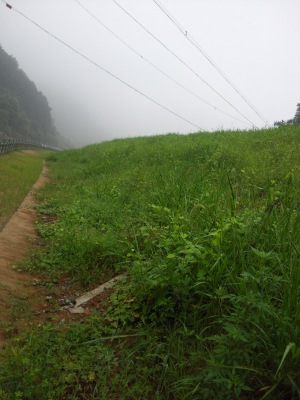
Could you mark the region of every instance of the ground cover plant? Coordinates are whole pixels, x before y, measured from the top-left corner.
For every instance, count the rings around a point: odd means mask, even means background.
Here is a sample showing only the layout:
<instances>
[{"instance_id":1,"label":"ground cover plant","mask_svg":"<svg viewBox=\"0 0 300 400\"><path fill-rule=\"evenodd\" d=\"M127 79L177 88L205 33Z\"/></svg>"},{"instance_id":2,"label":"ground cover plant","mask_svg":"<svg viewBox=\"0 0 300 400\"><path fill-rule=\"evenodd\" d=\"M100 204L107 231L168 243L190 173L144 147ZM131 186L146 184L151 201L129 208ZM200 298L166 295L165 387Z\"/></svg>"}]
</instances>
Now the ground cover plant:
<instances>
[{"instance_id":1,"label":"ground cover plant","mask_svg":"<svg viewBox=\"0 0 300 400\"><path fill-rule=\"evenodd\" d=\"M57 276L65 273L84 286L99 283L108 277L127 270L129 278L116 289L103 312L95 311L90 317L80 322L60 326L46 325L11 341L1 355L0 384L3 399L140 399L291 399L300 399L300 310L299 305L300 265L300 128L289 126L276 129L242 132L201 133L183 136L174 134L152 137L116 140L75 150L64 151L47 159L51 169L51 182L43 191L43 202L39 208L41 215L56 216L49 221L37 223L43 246L35 251L26 268Z\"/></svg>"},{"instance_id":2,"label":"ground cover plant","mask_svg":"<svg viewBox=\"0 0 300 400\"><path fill-rule=\"evenodd\" d=\"M7 154L1 155L0 160L0 231L20 204L38 177L42 169L43 156L44 156L43 152L33 152L27 153L20 151Z\"/></svg>"}]
</instances>

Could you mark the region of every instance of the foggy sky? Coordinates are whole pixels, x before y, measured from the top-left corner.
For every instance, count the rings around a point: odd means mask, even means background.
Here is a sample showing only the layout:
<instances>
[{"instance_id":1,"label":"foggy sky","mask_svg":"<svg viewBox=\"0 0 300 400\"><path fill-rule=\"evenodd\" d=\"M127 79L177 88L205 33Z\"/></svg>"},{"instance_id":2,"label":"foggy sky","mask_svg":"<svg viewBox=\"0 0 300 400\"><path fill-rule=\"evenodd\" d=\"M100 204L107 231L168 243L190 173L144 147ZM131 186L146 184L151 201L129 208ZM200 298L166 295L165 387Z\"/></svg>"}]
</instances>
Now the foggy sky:
<instances>
[{"instance_id":1,"label":"foggy sky","mask_svg":"<svg viewBox=\"0 0 300 400\"><path fill-rule=\"evenodd\" d=\"M160 0L162 4L230 79L247 99L271 125L277 120L292 118L300 101L300 0ZM59 131L79 145L122 137L150 135L172 132L185 133L199 131L196 127L163 109L83 58L47 34L14 10L9 10L2 1L0 7L0 43L5 51L17 59L19 66L45 95L48 99L56 125ZM205 130L232 129L248 129L252 126L239 114L131 19L111 0L80 0L81 4L144 57L184 86L206 101L243 122L230 118L179 87L126 47L94 19L74 0L8 0L11 5L71 47L142 93ZM117 0L122 6L254 124L259 128L266 125L210 64L187 40L152 0Z\"/></svg>"}]
</instances>

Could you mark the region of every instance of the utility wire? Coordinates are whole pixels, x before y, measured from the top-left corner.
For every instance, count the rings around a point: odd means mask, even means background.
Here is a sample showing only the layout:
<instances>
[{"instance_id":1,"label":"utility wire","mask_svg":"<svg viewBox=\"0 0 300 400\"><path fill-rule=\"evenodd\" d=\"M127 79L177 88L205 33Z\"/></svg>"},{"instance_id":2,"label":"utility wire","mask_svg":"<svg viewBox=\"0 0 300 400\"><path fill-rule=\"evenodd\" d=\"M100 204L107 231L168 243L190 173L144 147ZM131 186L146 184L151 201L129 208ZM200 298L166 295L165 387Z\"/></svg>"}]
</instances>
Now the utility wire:
<instances>
[{"instance_id":1,"label":"utility wire","mask_svg":"<svg viewBox=\"0 0 300 400\"><path fill-rule=\"evenodd\" d=\"M7 8L14 11L20 15L40 29L50 36L81 57L114 78L125 85L131 89L165 110L197 128L198 129L204 132L205 130L201 128L201 127L185 118L158 102L126 82L94 61L65 42L47 30L30 18L14 7L9 4L4 1L6 0L0 0L5 4Z\"/></svg>"},{"instance_id":2,"label":"utility wire","mask_svg":"<svg viewBox=\"0 0 300 400\"><path fill-rule=\"evenodd\" d=\"M195 71L185 62L178 56L166 45L160 40L134 17L124 8L115 0L112 0L117 6L133 20L144 30L152 37L169 52L184 65L194 74L213 91L235 110L245 119L252 125L256 128L258 127L242 113L228 100L211 85Z\"/></svg>"},{"instance_id":3,"label":"utility wire","mask_svg":"<svg viewBox=\"0 0 300 400\"><path fill-rule=\"evenodd\" d=\"M177 81L158 67L146 58L135 49L119 36L114 32L97 17L87 8L78 0L74 0L77 4L95 20L103 27L108 31L116 38L120 41L133 52L158 71L170 80L200 100L213 108L218 111L244 124L250 125L242 120L237 118L226 112L220 109L214 105L205 100L189 89Z\"/></svg>"},{"instance_id":4,"label":"utility wire","mask_svg":"<svg viewBox=\"0 0 300 400\"><path fill-rule=\"evenodd\" d=\"M197 49L228 83L235 91L247 104L257 115L266 125L270 127L267 121L254 107L245 97L240 91L236 85L232 82L215 62L211 58L201 47L197 42L187 31L170 13L158 0L153 0L154 2L161 10L172 22L179 30L188 41Z\"/></svg>"}]
</instances>

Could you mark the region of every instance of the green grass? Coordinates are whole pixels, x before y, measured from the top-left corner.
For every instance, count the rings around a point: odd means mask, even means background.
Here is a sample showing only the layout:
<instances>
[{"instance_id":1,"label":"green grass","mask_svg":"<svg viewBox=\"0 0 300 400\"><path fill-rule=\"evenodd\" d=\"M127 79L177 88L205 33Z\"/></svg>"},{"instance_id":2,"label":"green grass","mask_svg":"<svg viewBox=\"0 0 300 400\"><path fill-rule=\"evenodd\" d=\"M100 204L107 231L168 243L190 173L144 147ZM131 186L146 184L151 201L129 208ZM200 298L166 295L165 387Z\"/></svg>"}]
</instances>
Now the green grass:
<instances>
[{"instance_id":1,"label":"green grass","mask_svg":"<svg viewBox=\"0 0 300 400\"><path fill-rule=\"evenodd\" d=\"M42 161L44 153L40 152L27 154L22 151L1 155L0 160L0 232L6 223L19 206L37 179L42 169Z\"/></svg>"},{"instance_id":2,"label":"green grass","mask_svg":"<svg viewBox=\"0 0 300 400\"><path fill-rule=\"evenodd\" d=\"M60 153L48 161L51 166L51 183L43 190L44 201L40 208L41 214L54 215L50 222L37 224L44 244L27 265L30 270L47 272L53 275L68 274L83 285L101 283L106 277L127 270L130 278L112 295L106 313L96 313L83 323L75 323L59 328L50 325L16 339L2 354L0 381L4 398L75 399L207 399L296 399L300 397L300 299L299 295L300 279L300 127L286 127L278 129L243 132L218 132L211 134L171 135L118 140Z\"/></svg>"}]
</instances>

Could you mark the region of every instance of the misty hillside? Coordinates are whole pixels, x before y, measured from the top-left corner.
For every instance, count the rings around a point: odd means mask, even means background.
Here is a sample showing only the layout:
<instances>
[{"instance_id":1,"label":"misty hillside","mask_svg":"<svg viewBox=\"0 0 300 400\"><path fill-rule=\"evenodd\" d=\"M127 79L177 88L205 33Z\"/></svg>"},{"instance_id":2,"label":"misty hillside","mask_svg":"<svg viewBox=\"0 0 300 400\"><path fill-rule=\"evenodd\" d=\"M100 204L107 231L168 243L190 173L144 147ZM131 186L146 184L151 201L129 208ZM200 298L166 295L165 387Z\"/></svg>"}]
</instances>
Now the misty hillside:
<instances>
[{"instance_id":1,"label":"misty hillside","mask_svg":"<svg viewBox=\"0 0 300 400\"><path fill-rule=\"evenodd\" d=\"M1 132L0 140L4 138L8 138L33 141L50 145L59 146L66 146L65 141L57 131L52 120L51 111L46 97L38 90L36 86L19 67L16 59L6 53L0 45L0 134Z\"/></svg>"}]
</instances>

